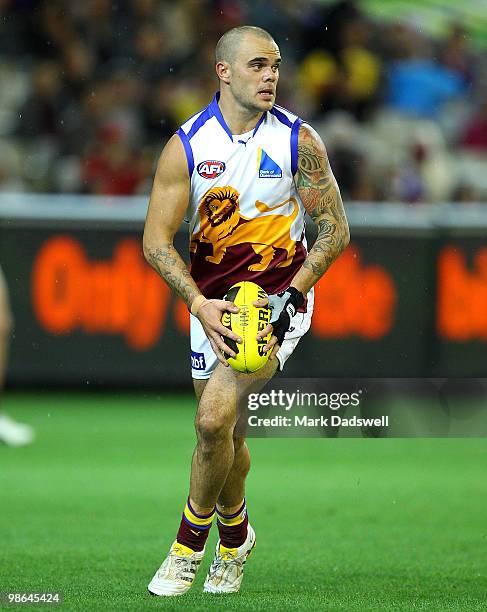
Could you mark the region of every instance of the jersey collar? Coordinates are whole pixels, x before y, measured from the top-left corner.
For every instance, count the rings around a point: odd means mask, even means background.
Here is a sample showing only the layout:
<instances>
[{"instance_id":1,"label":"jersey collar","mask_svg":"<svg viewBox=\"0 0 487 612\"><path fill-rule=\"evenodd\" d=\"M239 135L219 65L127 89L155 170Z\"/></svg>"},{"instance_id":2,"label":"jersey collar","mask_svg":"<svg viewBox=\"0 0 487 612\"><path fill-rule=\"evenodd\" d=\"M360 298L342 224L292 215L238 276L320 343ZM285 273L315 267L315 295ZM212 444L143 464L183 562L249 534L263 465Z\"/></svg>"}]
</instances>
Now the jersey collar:
<instances>
[{"instance_id":1,"label":"jersey collar","mask_svg":"<svg viewBox=\"0 0 487 612\"><path fill-rule=\"evenodd\" d=\"M220 92L216 92L216 93L209 106L210 111L220 124L229 137L232 142L234 142L232 133L225 120L221 112L218 102L220 98ZM268 112L266 110L262 115L255 127L252 133L252 138L256 134L259 128L264 121Z\"/></svg>"}]
</instances>

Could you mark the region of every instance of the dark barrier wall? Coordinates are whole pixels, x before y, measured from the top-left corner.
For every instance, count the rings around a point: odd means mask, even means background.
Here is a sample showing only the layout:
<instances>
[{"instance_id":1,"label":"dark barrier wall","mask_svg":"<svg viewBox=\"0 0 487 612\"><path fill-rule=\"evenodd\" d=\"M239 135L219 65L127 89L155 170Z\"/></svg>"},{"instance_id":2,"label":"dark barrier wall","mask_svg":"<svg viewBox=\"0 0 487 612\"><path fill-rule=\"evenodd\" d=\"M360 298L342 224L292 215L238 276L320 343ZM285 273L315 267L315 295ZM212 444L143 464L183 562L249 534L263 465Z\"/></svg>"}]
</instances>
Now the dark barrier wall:
<instances>
[{"instance_id":1,"label":"dark barrier wall","mask_svg":"<svg viewBox=\"0 0 487 612\"><path fill-rule=\"evenodd\" d=\"M8 380L14 384L74 384L78 385L125 384L178 385L190 383L190 368L187 309L146 264L141 253L141 221L100 219L13 219L3 217L1 228L1 263L9 285L15 321ZM316 305L311 331L302 340L286 367L286 376L408 377L429 376L487 376L487 239L478 224L468 228L433 227L431 223L403 224L383 220L375 225L352 223L352 244L316 287ZM181 230L176 239L181 252L186 251L187 235Z\"/></svg>"}]
</instances>

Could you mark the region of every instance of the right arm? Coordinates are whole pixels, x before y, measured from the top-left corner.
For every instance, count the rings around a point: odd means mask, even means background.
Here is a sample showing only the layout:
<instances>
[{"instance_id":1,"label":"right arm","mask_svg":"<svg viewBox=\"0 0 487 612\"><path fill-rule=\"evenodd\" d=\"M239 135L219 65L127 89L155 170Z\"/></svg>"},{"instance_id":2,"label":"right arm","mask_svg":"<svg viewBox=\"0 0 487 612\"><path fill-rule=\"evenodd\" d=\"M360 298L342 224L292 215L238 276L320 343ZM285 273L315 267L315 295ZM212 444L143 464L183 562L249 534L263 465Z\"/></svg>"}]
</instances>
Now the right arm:
<instances>
[{"instance_id":1,"label":"right arm","mask_svg":"<svg viewBox=\"0 0 487 612\"><path fill-rule=\"evenodd\" d=\"M224 365L229 365L220 352L223 351L232 356L236 355L223 341L221 336L227 336L238 342L240 338L221 324L222 311L238 312L238 308L233 303L222 300L203 300L202 295L183 260L173 245L174 237L182 222L189 198L190 184L185 153L180 138L175 134L168 142L161 155L157 166L144 229L143 245L144 255L147 261L175 292L179 294L190 310L196 298L202 303L196 315L200 321L214 351L218 358Z\"/></svg>"}]
</instances>

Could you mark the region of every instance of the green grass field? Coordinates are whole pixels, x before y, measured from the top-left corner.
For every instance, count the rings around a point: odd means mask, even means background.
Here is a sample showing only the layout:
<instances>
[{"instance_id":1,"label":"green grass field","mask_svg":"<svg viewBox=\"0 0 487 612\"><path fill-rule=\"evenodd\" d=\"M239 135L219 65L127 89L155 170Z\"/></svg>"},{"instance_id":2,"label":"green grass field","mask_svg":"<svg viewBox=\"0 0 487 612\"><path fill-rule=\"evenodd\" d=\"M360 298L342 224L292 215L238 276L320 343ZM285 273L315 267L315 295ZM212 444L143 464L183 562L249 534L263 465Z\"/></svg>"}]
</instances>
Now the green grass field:
<instances>
[{"instance_id":1,"label":"green grass field","mask_svg":"<svg viewBox=\"0 0 487 612\"><path fill-rule=\"evenodd\" d=\"M134 394L58 394L7 394L4 405L11 416L35 425L38 438L34 445L19 450L0 446L0 591L59 591L65 599L61 608L83 610L325 610L362 611L395 610L487 610L487 439L259 439L249 441L254 462L247 493L250 519L257 532L257 546L247 565L241 593L230 596L211 596L200 592L218 530L213 527L207 556L191 593L177 600L150 597L145 588L173 540L187 492L189 458L193 448L193 400L189 397Z\"/></svg>"}]
</instances>

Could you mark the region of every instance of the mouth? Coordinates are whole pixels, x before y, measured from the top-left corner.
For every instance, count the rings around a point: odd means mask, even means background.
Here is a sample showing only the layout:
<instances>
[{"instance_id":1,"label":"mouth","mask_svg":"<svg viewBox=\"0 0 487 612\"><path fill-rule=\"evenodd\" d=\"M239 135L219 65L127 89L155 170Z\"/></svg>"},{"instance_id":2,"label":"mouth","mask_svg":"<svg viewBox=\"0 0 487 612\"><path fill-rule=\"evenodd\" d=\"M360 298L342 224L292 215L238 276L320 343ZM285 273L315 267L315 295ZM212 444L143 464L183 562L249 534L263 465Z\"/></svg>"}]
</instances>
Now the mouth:
<instances>
[{"instance_id":1,"label":"mouth","mask_svg":"<svg viewBox=\"0 0 487 612\"><path fill-rule=\"evenodd\" d=\"M258 92L258 96L262 99L267 101L271 101L274 97L275 95L274 90L270 89L263 89L265 90L261 90Z\"/></svg>"}]
</instances>

